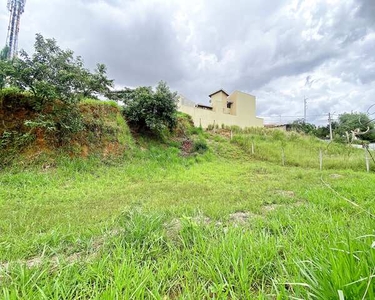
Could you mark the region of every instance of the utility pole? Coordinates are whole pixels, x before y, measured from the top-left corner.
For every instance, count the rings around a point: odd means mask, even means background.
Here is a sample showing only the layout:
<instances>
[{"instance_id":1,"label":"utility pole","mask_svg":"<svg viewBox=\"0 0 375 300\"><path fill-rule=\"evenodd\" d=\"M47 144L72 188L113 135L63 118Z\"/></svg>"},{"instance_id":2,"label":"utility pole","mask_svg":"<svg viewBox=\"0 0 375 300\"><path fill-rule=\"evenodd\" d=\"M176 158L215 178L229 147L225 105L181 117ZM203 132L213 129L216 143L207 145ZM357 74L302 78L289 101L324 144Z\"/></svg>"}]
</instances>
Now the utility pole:
<instances>
[{"instance_id":1,"label":"utility pole","mask_svg":"<svg viewBox=\"0 0 375 300\"><path fill-rule=\"evenodd\" d=\"M334 140L333 139L332 126L332 122L331 113L328 113L329 131L330 129L330 141Z\"/></svg>"},{"instance_id":2,"label":"utility pole","mask_svg":"<svg viewBox=\"0 0 375 300\"><path fill-rule=\"evenodd\" d=\"M304 96L304 120L305 124L307 120L307 100L309 99Z\"/></svg>"}]
</instances>

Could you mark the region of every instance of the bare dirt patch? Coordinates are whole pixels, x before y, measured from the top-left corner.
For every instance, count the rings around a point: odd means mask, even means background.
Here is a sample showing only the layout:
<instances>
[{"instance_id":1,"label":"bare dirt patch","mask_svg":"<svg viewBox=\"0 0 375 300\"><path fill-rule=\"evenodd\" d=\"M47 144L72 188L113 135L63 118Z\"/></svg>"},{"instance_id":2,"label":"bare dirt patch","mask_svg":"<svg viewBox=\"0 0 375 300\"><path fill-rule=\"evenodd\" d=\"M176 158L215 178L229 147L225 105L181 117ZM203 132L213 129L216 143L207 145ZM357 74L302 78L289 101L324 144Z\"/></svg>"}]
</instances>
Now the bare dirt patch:
<instances>
[{"instance_id":1,"label":"bare dirt patch","mask_svg":"<svg viewBox=\"0 0 375 300\"><path fill-rule=\"evenodd\" d=\"M275 190L275 194L285 197L291 198L295 197L295 193L293 191L283 190Z\"/></svg>"},{"instance_id":2,"label":"bare dirt patch","mask_svg":"<svg viewBox=\"0 0 375 300\"><path fill-rule=\"evenodd\" d=\"M262 211L266 213L269 212L273 211L279 208L284 206L285 205L277 204L268 204L270 205L266 205L262 207Z\"/></svg>"},{"instance_id":3,"label":"bare dirt patch","mask_svg":"<svg viewBox=\"0 0 375 300\"><path fill-rule=\"evenodd\" d=\"M209 217L203 215L200 215L196 216L192 218L191 217L191 221L192 221L200 225L206 225L210 224L211 220Z\"/></svg>"},{"instance_id":4,"label":"bare dirt patch","mask_svg":"<svg viewBox=\"0 0 375 300\"><path fill-rule=\"evenodd\" d=\"M342 175L338 174L332 174L331 173L330 178L334 179L338 179L344 177Z\"/></svg>"},{"instance_id":5,"label":"bare dirt patch","mask_svg":"<svg viewBox=\"0 0 375 300\"><path fill-rule=\"evenodd\" d=\"M237 224L243 224L247 223L250 218L254 217L254 215L252 213L248 212L238 211L240 212L236 212L229 215L229 222Z\"/></svg>"},{"instance_id":6,"label":"bare dirt patch","mask_svg":"<svg viewBox=\"0 0 375 300\"><path fill-rule=\"evenodd\" d=\"M177 237L181 230L182 230L183 226L181 219L177 218L175 218L171 220L171 221L164 224L164 229L165 227L167 237L174 239ZM211 224L211 220L209 217L202 215L198 215L187 219L196 224L200 226L207 225Z\"/></svg>"},{"instance_id":7,"label":"bare dirt patch","mask_svg":"<svg viewBox=\"0 0 375 300\"><path fill-rule=\"evenodd\" d=\"M177 219L173 219L171 222L167 223L164 224L166 234L168 238L172 239L176 239L179 233L182 229L182 225L181 220L176 218Z\"/></svg>"},{"instance_id":8,"label":"bare dirt patch","mask_svg":"<svg viewBox=\"0 0 375 300\"><path fill-rule=\"evenodd\" d=\"M286 204L271 204L265 205L262 207L262 211L265 213L267 213L278 209L284 207L298 207L304 205L305 203L305 202L301 200L294 203Z\"/></svg>"},{"instance_id":9,"label":"bare dirt patch","mask_svg":"<svg viewBox=\"0 0 375 300\"><path fill-rule=\"evenodd\" d=\"M0 270L8 270L12 264L16 264L23 265L30 269L32 268L39 267L44 263L51 265L53 269L57 267L64 261L70 264L73 264L82 261L89 261L97 257L107 238L116 236L125 230L116 228L109 231L102 236L96 237L93 241L89 252L85 251L75 252L69 255L54 255L49 257L44 255L38 256L33 257L28 259L18 260L6 262L0 262Z\"/></svg>"}]
</instances>

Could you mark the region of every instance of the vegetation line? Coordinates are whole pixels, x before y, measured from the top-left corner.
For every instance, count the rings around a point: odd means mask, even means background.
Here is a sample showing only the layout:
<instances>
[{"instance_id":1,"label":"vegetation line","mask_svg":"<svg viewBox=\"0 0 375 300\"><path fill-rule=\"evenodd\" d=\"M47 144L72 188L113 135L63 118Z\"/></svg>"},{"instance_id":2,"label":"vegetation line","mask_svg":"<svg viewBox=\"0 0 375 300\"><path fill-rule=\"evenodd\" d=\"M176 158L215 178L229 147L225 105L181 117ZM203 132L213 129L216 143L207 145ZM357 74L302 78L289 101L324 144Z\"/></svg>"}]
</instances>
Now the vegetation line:
<instances>
[{"instance_id":1,"label":"vegetation line","mask_svg":"<svg viewBox=\"0 0 375 300\"><path fill-rule=\"evenodd\" d=\"M375 218L375 215L373 214L369 211L365 209L356 203L343 196L335 190L327 183L323 180L323 176L321 176L321 180L324 185L328 188L335 194L342 199L346 201L356 207L357 207L364 212L365 212L371 216L373 218Z\"/></svg>"}]
</instances>

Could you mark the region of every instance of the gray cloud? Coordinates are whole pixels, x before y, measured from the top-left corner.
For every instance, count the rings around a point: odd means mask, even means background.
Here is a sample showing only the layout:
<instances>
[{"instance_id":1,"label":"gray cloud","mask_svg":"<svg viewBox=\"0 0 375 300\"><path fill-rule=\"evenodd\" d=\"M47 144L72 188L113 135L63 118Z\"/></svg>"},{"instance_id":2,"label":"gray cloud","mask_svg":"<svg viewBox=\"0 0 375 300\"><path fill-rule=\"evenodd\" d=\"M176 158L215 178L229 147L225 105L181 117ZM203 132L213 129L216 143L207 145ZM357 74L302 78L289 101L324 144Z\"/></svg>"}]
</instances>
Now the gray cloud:
<instances>
[{"instance_id":1,"label":"gray cloud","mask_svg":"<svg viewBox=\"0 0 375 300\"><path fill-rule=\"evenodd\" d=\"M167 19L162 15L162 11L155 7L151 7L140 16L134 16L127 24L122 24L120 20L114 20L110 25L106 24L107 20L102 20L94 24L90 30L94 31L96 36L105 36L105 41L101 40L91 36L85 43L85 51L90 52L91 49L95 49L92 59L97 60L101 59L110 66L114 66L110 72L117 80L121 85L151 85L161 78L173 84L176 78L183 77L185 72L180 55L179 46L176 39L174 31Z\"/></svg>"},{"instance_id":2,"label":"gray cloud","mask_svg":"<svg viewBox=\"0 0 375 300\"><path fill-rule=\"evenodd\" d=\"M359 3L358 16L365 18L368 21L371 26L375 25L375 2L372 0L358 0Z\"/></svg>"},{"instance_id":3,"label":"gray cloud","mask_svg":"<svg viewBox=\"0 0 375 300\"><path fill-rule=\"evenodd\" d=\"M366 110L375 100L375 60L372 52L375 47L375 2L371 0L290 0L254 1L242 0L232 2L221 0L126 0L78 0L29 0L21 22L20 46L31 52L35 33L39 32L48 37L55 37L62 47L71 49L83 57L88 66L93 67L96 62L104 62L108 67L110 76L114 78L118 86L152 85L163 79L185 96L197 102L207 102L209 93L220 88L230 91L237 89L254 94L258 97L258 114L266 116L270 123L281 119L275 115L294 116L303 115L303 96L309 97L308 113L311 121L325 122L327 111ZM0 33L5 41L8 16L5 5L0 8ZM311 84L306 86L306 79L309 75Z\"/></svg>"}]
</instances>

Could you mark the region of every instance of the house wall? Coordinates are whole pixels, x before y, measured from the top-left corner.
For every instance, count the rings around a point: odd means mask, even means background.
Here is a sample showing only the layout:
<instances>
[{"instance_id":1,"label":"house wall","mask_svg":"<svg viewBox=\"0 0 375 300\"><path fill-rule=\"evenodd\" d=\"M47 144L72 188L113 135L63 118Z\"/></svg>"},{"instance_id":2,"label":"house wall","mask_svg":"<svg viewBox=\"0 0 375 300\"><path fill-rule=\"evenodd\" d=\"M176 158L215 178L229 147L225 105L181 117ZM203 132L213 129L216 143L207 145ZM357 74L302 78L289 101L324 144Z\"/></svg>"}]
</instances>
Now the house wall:
<instances>
[{"instance_id":1,"label":"house wall","mask_svg":"<svg viewBox=\"0 0 375 300\"><path fill-rule=\"evenodd\" d=\"M216 125L220 126L223 124L229 126L235 125L242 128L249 127L263 127L263 119L256 117L255 104L255 97L251 95L237 91L228 97L223 93L214 94L211 98L212 110L198 108L193 106L183 105L180 100L179 111L186 113L192 116L195 126L201 126L206 129L210 125ZM231 109L227 109L227 101L231 101L234 102Z\"/></svg>"},{"instance_id":2,"label":"house wall","mask_svg":"<svg viewBox=\"0 0 375 300\"><path fill-rule=\"evenodd\" d=\"M213 110L214 111L218 113L224 113L224 112L227 107L227 96L223 93L221 92L216 94L211 97L211 102Z\"/></svg>"}]
</instances>

